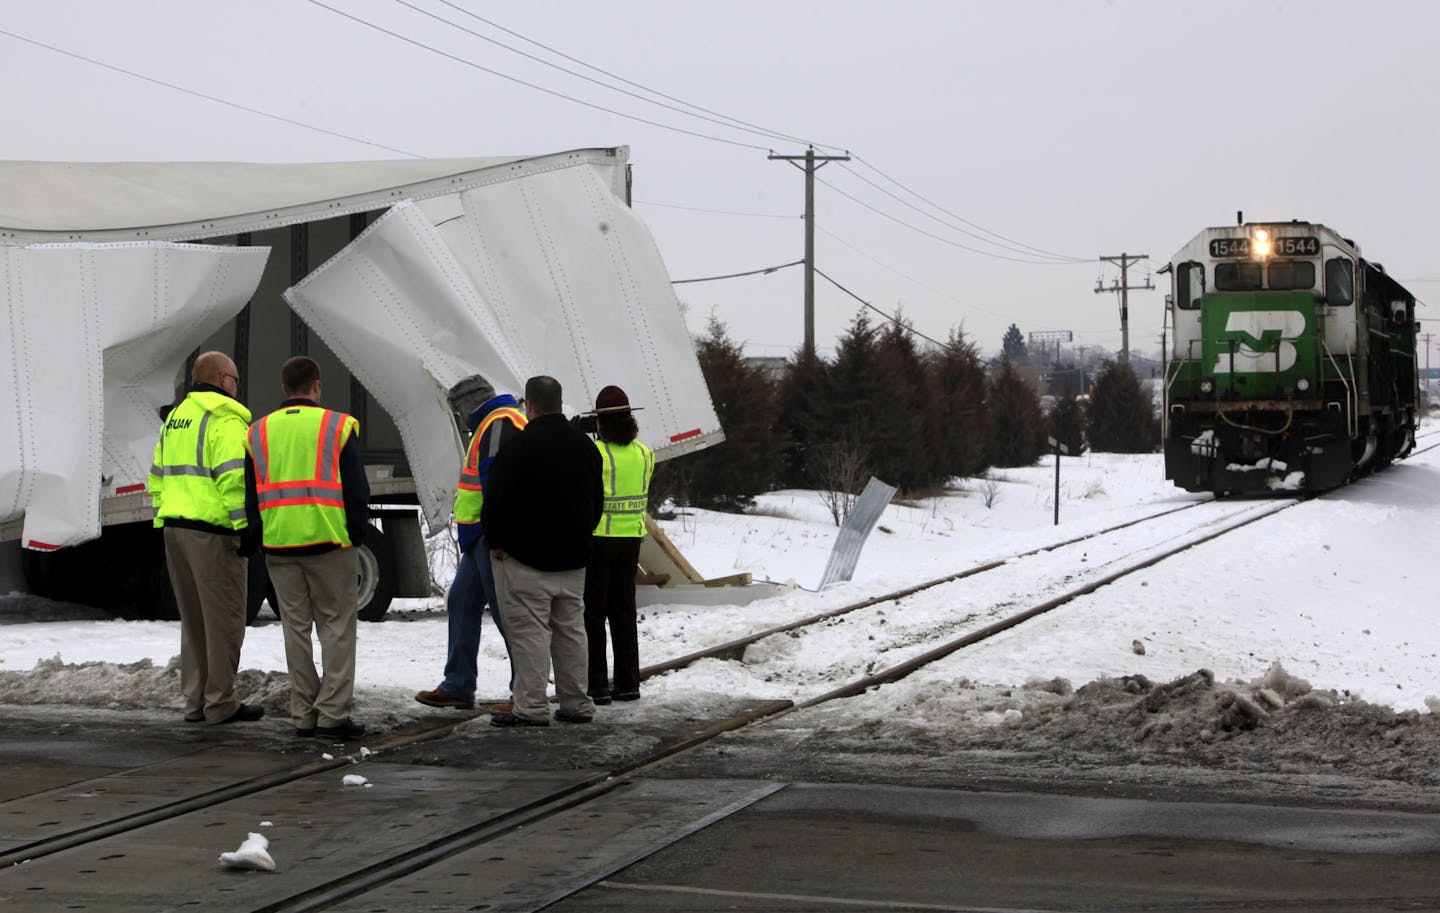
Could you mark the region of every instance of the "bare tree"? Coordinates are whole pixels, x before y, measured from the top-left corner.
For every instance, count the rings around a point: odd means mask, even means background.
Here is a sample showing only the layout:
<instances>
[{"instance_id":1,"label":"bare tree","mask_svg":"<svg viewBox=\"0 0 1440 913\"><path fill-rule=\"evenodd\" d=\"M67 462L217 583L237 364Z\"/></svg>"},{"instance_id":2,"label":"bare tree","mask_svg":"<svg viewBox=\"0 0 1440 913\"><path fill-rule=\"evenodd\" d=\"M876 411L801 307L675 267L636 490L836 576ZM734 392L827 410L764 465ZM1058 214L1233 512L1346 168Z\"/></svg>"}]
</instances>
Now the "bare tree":
<instances>
[{"instance_id":1,"label":"bare tree","mask_svg":"<svg viewBox=\"0 0 1440 913\"><path fill-rule=\"evenodd\" d=\"M442 530L424 540L424 544L429 572L431 596L446 596L461 559L461 555L453 522Z\"/></svg>"},{"instance_id":2,"label":"bare tree","mask_svg":"<svg viewBox=\"0 0 1440 913\"><path fill-rule=\"evenodd\" d=\"M808 468L822 502L826 505L837 528L848 517L871 474L871 458L868 445L862 439L857 428L853 426L838 438L829 439L814 445L808 463Z\"/></svg>"},{"instance_id":3,"label":"bare tree","mask_svg":"<svg viewBox=\"0 0 1440 913\"><path fill-rule=\"evenodd\" d=\"M998 499L1000 489L999 484L995 479L986 477L981 481L981 490L984 506L988 509L992 509L995 503Z\"/></svg>"}]
</instances>

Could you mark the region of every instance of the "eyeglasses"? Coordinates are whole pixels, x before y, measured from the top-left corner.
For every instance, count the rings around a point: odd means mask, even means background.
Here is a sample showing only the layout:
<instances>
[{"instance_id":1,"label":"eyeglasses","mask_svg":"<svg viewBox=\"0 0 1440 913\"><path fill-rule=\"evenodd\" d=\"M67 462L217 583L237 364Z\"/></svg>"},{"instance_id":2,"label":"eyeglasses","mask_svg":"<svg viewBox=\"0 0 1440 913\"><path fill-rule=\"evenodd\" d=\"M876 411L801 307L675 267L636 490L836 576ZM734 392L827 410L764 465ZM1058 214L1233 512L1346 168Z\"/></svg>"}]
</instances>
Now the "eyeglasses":
<instances>
[{"instance_id":1,"label":"eyeglasses","mask_svg":"<svg viewBox=\"0 0 1440 913\"><path fill-rule=\"evenodd\" d=\"M222 372L220 375L221 377L228 378L232 381L238 389L240 377L232 374Z\"/></svg>"}]
</instances>

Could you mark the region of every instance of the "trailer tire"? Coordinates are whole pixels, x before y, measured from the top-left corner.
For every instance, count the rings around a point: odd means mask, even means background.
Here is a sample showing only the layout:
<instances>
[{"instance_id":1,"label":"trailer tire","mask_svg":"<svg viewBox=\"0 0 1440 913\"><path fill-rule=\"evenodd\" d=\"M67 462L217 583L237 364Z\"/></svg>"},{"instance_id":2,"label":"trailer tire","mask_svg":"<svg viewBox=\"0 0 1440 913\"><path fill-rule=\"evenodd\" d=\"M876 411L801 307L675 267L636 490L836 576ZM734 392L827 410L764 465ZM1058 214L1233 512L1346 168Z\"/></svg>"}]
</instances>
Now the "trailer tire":
<instances>
[{"instance_id":1,"label":"trailer tire","mask_svg":"<svg viewBox=\"0 0 1440 913\"><path fill-rule=\"evenodd\" d=\"M358 616L360 620L368 622L382 621L395 594L395 559L388 540L380 530L372 526L366 533L364 543L358 549Z\"/></svg>"}]
</instances>

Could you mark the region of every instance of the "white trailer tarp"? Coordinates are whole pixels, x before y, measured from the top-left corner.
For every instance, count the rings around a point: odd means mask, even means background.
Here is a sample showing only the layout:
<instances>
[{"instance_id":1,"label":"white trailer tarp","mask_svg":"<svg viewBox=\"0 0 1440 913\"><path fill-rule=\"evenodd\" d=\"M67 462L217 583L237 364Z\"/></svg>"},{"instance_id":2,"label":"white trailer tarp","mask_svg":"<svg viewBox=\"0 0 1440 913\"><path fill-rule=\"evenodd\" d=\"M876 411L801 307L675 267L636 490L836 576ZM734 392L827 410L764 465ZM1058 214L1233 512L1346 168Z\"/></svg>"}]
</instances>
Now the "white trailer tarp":
<instances>
[{"instance_id":1,"label":"white trailer tarp","mask_svg":"<svg viewBox=\"0 0 1440 913\"><path fill-rule=\"evenodd\" d=\"M663 459L724 440L680 308L652 237L596 168L584 162L517 176L459 192L397 204L340 253L286 292L285 298L396 421L431 530L446 524L464 448L443 401L446 389L473 372L486 376L498 391L521 395L526 378L545 373L561 381L568 413L590 410L598 390L611 383L623 388L639 412L640 436Z\"/></svg>"},{"instance_id":2,"label":"white trailer tarp","mask_svg":"<svg viewBox=\"0 0 1440 913\"><path fill-rule=\"evenodd\" d=\"M23 517L21 537L25 547L46 550L80 543L100 535L100 497L143 490L159 428L159 408L173 400L176 382L175 366L246 304L259 282L270 248L233 248L160 242L125 242L97 244L41 244L0 247L0 303L8 321L0 338L0 438L8 439L0 449L0 524Z\"/></svg>"}]
</instances>

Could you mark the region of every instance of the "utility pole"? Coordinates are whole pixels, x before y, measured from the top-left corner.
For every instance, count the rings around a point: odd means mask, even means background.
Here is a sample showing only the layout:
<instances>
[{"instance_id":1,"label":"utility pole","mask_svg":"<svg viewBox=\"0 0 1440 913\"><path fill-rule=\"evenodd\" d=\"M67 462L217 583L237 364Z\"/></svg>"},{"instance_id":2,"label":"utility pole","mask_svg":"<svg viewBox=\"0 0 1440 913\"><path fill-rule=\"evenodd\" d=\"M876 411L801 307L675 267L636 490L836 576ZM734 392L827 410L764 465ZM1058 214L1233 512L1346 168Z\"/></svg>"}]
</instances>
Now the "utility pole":
<instances>
[{"instance_id":1,"label":"utility pole","mask_svg":"<svg viewBox=\"0 0 1440 913\"><path fill-rule=\"evenodd\" d=\"M1422 387L1428 397L1432 386L1430 357L1431 351L1431 342L1434 334L1429 332L1422 334L1425 344L1425 382Z\"/></svg>"},{"instance_id":2,"label":"utility pole","mask_svg":"<svg viewBox=\"0 0 1440 913\"><path fill-rule=\"evenodd\" d=\"M1130 255L1123 253L1118 256L1100 256L1101 261L1118 263L1121 270L1121 278L1114 282L1107 288L1098 279L1095 292L1117 291L1120 295L1120 310L1122 333L1122 362L1128 365L1129 357L1128 328L1128 290L1155 289L1148 277L1144 286L1129 286L1128 281L1128 268L1131 264L1148 259L1148 255Z\"/></svg>"},{"instance_id":3,"label":"utility pole","mask_svg":"<svg viewBox=\"0 0 1440 913\"><path fill-rule=\"evenodd\" d=\"M1084 358L1084 354L1087 346L1081 345L1077 347L1079 354L1079 370L1080 374L1079 381L1079 390L1077 395L1085 395L1088 391L1084 382L1085 363Z\"/></svg>"},{"instance_id":4,"label":"utility pole","mask_svg":"<svg viewBox=\"0 0 1440 913\"><path fill-rule=\"evenodd\" d=\"M816 170L831 161L850 161L850 156L824 156L816 155L813 147L809 147L804 156L789 156L770 154L768 159L789 161L805 173L805 243L804 324L804 351L812 356L815 350L814 336L814 175Z\"/></svg>"}]
</instances>

